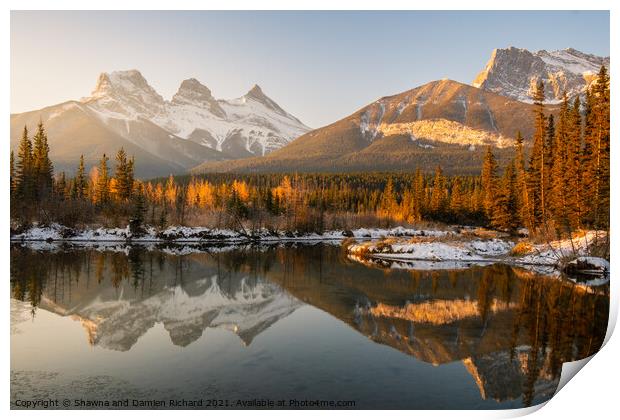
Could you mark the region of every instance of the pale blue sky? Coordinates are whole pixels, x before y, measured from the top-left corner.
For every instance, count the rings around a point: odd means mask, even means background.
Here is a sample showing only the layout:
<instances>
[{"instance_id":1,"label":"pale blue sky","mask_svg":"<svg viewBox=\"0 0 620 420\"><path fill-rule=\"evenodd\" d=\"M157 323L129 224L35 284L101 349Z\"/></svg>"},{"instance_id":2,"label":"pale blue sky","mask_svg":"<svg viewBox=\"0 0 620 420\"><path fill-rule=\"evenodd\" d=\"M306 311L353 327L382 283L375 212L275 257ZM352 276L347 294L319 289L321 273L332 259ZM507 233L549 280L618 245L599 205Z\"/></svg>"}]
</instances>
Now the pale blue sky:
<instances>
[{"instance_id":1,"label":"pale blue sky","mask_svg":"<svg viewBox=\"0 0 620 420\"><path fill-rule=\"evenodd\" d=\"M260 84L265 93L309 126L318 127L348 115L371 101L444 77L467 83L484 67L493 49L514 46L532 50L573 48L600 55L609 55L609 12L579 12L420 12L117 12L30 12L11 12L11 112L21 112L89 95L100 72L136 68L163 97L170 99L183 79L195 77L209 87L217 98L241 97L254 83Z\"/></svg>"}]
</instances>

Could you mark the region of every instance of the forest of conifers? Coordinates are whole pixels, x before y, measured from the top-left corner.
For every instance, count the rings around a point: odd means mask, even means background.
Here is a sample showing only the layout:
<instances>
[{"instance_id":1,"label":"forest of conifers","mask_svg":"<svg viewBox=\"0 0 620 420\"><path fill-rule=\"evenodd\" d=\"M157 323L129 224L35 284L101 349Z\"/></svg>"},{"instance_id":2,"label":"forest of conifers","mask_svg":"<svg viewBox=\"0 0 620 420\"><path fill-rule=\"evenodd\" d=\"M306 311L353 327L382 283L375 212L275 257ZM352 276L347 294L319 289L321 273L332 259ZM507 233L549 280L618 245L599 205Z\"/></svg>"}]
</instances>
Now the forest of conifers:
<instances>
[{"instance_id":1,"label":"forest of conifers","mask_svg":"<svg viewBox=\"0 0 620 420\"><path fill-rule=\"evenodd\" d=\"M583 228L608 229L610 197L610 92L608 71L603 66L583 101L578 97L571 101L565 98L556 117L545 113L543 83L539 83L534 94L534 133L527 157L523 137L517 132L512 159L503 168L499 168L492 149L487 149L480 176L445 176L440 166L431 175L412 168L411 172L388 173L298 174L216 174L178 176L160 180L143 181L133 178L134 160L122 149L115 155L112 172L109 156L103 155L99 165L87 172L82 158L76 165L75 175L70 178L63 173L54 174L45 127L40 122L32 139L26 126L15 157L11 151L11 219L22 228L36 222L47 224L56 222L69 227L82 225L129 226L138 234L147 224L162 229L170 225L202 226L238 229L266 229L305 232L413 223L425 221L486 226L512 233L521 227L562 236Z\"/></svg>"}]
</instances>

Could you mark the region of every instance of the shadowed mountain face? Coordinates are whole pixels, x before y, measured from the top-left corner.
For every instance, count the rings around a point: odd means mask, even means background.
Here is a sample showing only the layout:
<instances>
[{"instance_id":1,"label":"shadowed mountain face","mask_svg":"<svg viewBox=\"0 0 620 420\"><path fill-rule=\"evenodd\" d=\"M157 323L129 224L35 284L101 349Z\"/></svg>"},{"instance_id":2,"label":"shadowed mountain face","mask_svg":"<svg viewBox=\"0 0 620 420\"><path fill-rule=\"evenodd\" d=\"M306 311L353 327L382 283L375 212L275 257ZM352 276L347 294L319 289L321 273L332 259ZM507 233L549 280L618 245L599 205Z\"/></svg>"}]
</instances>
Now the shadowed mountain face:
<instances>
[{"instance_id":1,"label":"shadowed mountain face","mask_svg":"<svg viewBox=\"0 0 620 420\"><path fill-rule=\"evenodd\" d=\"M513 153L514 137L519 129L528 140L532 133L532 106L485 90L449 80L438 80L399 94L379 99L349 116L325 127L311 131L266 157L237 160L223 164L206 163L195 168L195 172L309 171L396 170L410 170L417 167L430 172L440 163L449 173L475 173L479 171L485 147L492 146L501 159Z\"/></svg>"},{"instance_id":2,"label":"shadowed mountain face","mask_svg":"<svg viewBox=\"0 0 620 420\"><path fill-rule=\"evenodd\" d=\"M40 120L47 127L52 159L57 170L74 171L82 153L88 166L94 165L104 152L112 157L120 147L136 157L136 173L142 177L160 176L172 173L184 173L190 168L207 161L220 161L251 156L262 156L282 146L310 129L281 108L256 85L242 97L229 100L215 99L208 88L193 78L182 82L177 92L170 101L165 100L154 90L137 70L101 73L92 95L77 101L71 101L34 111L11 115L11 148L15 150L25 125L33 131Z\"/></svg>"},{"instance_id":3,"label":"shadowed mountain face","mask_svg":"<svg viewBox=\"0 0 620 420\"><path fill-rule=\"evenodd\" d=\"M317 309L335 322L323 325L325 332L322 339L337 342L344 329L356 331L380 349L391 349L433 366L451 368L456 361L470 375L482 401L514 401L527 406L550 398L558 383L562 363L587 357L598 350L605 335L609 305L608 288L600 288L594 293L557 278L543 277L524 270L499 265L451 270L388 270L364 265L344 258L338 247L323 245L296 247L248 247L224 250L210 249L184 255L132 248L127 253L75 250L42 253L17 246L11 250L11 292L15 302L29 301L33 310L42 310L69 317L83 326L89 345L127 353L156 325L162 325L172 342L180 351L198 340L207 329L224 329L238 336L245 346L252 347L257 338L273 328L280 330L282 321L305 306ZM17 331L25 324L22 312L31 310L16 303L12 308L12 328ZM308 326L298 316L293 330L303 332ZM281 347L292 345L284 338L276 341ZM392 356L382 351L387 362Z\"/></svg>"}]
</instances>

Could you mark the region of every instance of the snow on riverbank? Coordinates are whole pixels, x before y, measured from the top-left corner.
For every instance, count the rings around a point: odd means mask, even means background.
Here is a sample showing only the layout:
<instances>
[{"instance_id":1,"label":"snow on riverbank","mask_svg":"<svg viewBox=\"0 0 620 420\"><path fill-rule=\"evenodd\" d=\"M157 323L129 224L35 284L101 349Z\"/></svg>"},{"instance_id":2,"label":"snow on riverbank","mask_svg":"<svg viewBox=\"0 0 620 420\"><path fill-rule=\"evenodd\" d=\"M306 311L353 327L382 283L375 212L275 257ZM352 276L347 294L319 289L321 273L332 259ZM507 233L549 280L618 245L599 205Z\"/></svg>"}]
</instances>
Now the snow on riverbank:
<instances>
[{"instance_id":1,"label":"snow on riverbank","mask_svg":"<svg viewBox=\"0 0 620 420\"><path fill-rule=\"evenodd\" d=\"M525 255L515 257L515 262L522 264L543 265L556 265L563 260L577 256L588 256L592 245L606 240L606 231L586 231L588 232L576 235L571 239L566 239L534 245Z\"/></svg>"},{"instance_id":2,"label":"snow on riverbank","mask_svg":"<svg viewBox=\"0 0 620 420\"><path fill-rule=\"evenodd\" d=\"M592 266L589 275L595 275L592 285L604 284L609 278L609 264L606 260L589 257L593 244L606 240L606 232L590 231L575 235L572 240L563 240L540 244L521 242L515 247L515 243L495 232L469 228L462 228L450 230L424 230L398 227L390 229L362 228L350 231L332 230L320 234L262 230L242 232L226 229L213 229L202 227L172 227L159 231L149 226L141 236L133 235L129 228L99 228L76 230L54 224L50 226L34 226L21 233L12 232L10 240L38 250L50 250L58 249L66 244L125 252L133 245L139 244L150 249L155 247L171 254L182 254L223 249L251 244L281 244L297 242L338 244L345 240L350 240L354 243L346 245L350 259L366 263L372 261L379 265L394 268L423 269L449 269L462 268L473 265L485 265L499 262L526 267L542 274L557 274L561 271L570 271L572 263L575 272L584 273L583 267L586 263Z\"/></svg>"},{"instance_id":3,"label":"snow on riverbank","mask_svg":"<svg viewBox=\"0 0 620 420\"><path fill-rule=\"evenodd\" d=\"M596 286L604 284L609 281L609 262L603 258L588 257L593 245L606 240L606 233L601 231L589 231L574 236L572 240L568 239L540 244L531 244L523 241L516 246L512 241L499 238L484 239L469 235L457 235L447 236L439 240L432 238L423 238L404 239L392 238L351 244L347 246L350 259L363 262L371 261L376 265L392 268L427 269L456 268L477 265L485 265L497 262L526 267L541 274L558 274L563 271L568 274L571 270L576 274L597 276L586 284ZM573 277L569 275L570 279L577 281ZM576 257L574 261L566 262ZM515 255L517 249L519 254Z\"/></svg>"},{"instance_id":4,"label":"snow on riverbank","mask_svg":"<svg viewBox=\"0 0 620 420\"><path fill-rule=\"evenodd\" d=\"M336 230L326 231L321 234L277 231L262 229L254 231L236 231L228 229L214 229L203 227L186 227L180 226L170 227L162 231L158 231L152 227L147 227L143 235L133 235L129 228L98 228L78 230L68 228L58 224L53 224L49 226L34 226L23 232L11 234L11 241L34 242L38 241L51 242L120 242L143 243L153 242L158 243L207 243L224 242L228 243L281 241L290 240L318 241L329 240L342 240L347 238L374 239L385 237L439 237L452 233L449 231L412 229L400 227L390 229L370 228L362 228L349 231Z\"/></svg>"},{"instance_id":5,"label":"snow on riverbank","mask_svg":"<svg viewBox=\"0 0 620 420\"><path fill-rule=\"evenodd\" d=\"M458 241L454 240L445 242L433 241L424 241L394 242L388 241L368 242L350 245L348 249L350 253L358 255L366 255L381 259L390 259L402 261L414 260L427 261L488 261L502 255L508 254L514 245L513 242L497 239L483 240L478 239L469 241Z\"/></svg>"}]
</instances>

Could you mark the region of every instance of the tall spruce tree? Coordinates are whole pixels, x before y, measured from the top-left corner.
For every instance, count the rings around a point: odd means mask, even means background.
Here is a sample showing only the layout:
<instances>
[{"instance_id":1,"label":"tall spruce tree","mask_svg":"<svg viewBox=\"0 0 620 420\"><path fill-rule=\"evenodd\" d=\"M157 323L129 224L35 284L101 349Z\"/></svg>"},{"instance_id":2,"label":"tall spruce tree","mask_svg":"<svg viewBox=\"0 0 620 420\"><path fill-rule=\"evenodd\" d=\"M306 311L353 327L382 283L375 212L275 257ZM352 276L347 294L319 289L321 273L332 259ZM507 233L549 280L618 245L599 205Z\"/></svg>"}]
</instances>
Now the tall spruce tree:
<instances>
[{"instance_id":1,"label":"tall spruce tree","mask_svg":"<svg viewBox=\"0 0 620 420\"><path fill-rule=\"evenodd\" d=\"M49 195L52 190L53 184L53 166L49 156L49 148L47 136L43 123L39 121L35 135L33 138L33 149L32 153L33 167L33 177L35 184L35 190L38 198L43 199Z\"/></svg>"},{"instance_id":2,"label":"tall spruce tree","mask_svg":"<svg viewBox=\"0 0 620 420\"><path fill-rule=\"evenodd\" d=\"M484 210L487 220L491 221L493 218L493 211L495 203L497 191L497 170L498 166L494 155L490 146L487 146L482 168L481 177L482 187L484 196L483 203Z\"/></svg>"},{"instance_id":3,"label":"tall spruce tree","mask_svg":"<svg viewBox=\"0 0 620 420\"><path fill-rule=\"evenodd\" d=\"M73 194L75 198L82 199L86 197L87 193L87 188L88 184L85 173L84 156L81 154L79 164L74 181L73 186L74 193Z\"/></svg>"},{"instance_id":4,"label":"tall spruce tree","mask_svg":"<svg viewBox=\"0 0 620 420\"><path fill-rule=\"evenodd\" d=\"M566 93L564 93L563 100L558 117L558 122L555 133L553 156L553 163L551 175L551 186L552 196L551 200L553 216L555 220L559 223L559 227L565 229L570 228L567 213L567 184L568 178L566 169L570 127L569 125L571 108Z\"/></svg>"},{"instance_id":5,"label":"tall spruce tree","mask_svg":"<svg viewBox=\"0 0 620 420\"><path fill-rule=\"evenodd\" d=\"M593 87L593 94L595 98L593 137L593 144L595 152L594 167L594 191L593 216L595 228L609 228L610 194L610 83L609 76L606 69L603 65L600 70L595 84Z\"/></svg>"},{"instance_id":6,"label":"tall spruce tree","mask_svg":"<svg viewBox=\"0 0 620 420\"><path fill-rule=\"evenodd\" d=\"M491 223L495 228L511 232L515 232L519 226L518 209L518 190L514 162L511 161L506 167L498 190L496 195Z\"/></svg>"},{"instance_id":7,"label":"tall spruce tree","mask_svg":"<svg viewBox=\"0 0 620 420\"><path fill-rule=\"evenodd\" d=\"M583 202L582 201L582 169L581 165L582 153L582 134L581 103L578 95L568 113L568 133L564 174L565 195L566 207L566 221L565 228L569 231L580 227L581 223Z\"/></svg>"},{"instance_id":8,"label":"tall spruce tree","mask_svg":"<svg viewBox=\"0 0 620 420\"><path fill-rule=\"evenodd\" d=\"M528 167L528 188L531 201L534 222L537 226L546 220L547 204L547 197L544 195L548 185L547 180L548 175L546 172L547 165L545 161L545 146L546 118L544 114L544 84L540 80L533 95L534 129L533 144Z\"/></svg>"},{"instance_id":9,"label":"tall spruce tree","mask_svg":"<svg viewBox=\"0 0 620 420\"><path fill-rule=\"evenodd\" d=\"M10 197L12 200L14 196L14 192L15 172L15 159L13 150L11 150L10 153Z\"/></svg>"},{"instance_id":10,"label":"tall spruce tree","mask_svg":"<svg viewBox=\"0 0 620 420\"><path fill-rule=\"evenodd\" d=\"M110 181L108 173L108 165L107 165L109 158L103 153L99 166L97 181L95 188L96 188L96 203L102 205L108 203L110 194Z\"/></svg>"},{"instance_id":11,"label":"tall spruce tree","mask_svg":"<svg viewBox=\"0 0 620 420\"><path fill-rule=\"evenodd\" d=\"M133 170L131 161L128 161L126 153L122 147L118 152L116 156L117 163L115 172L116 192L117 196L120 201L128 201L131 196L133 185Z\"/></svg>"},{"instance_id":12,"label":"tall spruce tree","mask_svg":"<svg viewBox=\"0 0 620 420\"><path fill-rule=\"evenodd\" d=\"M61 200L65 199L67 195L67 183L66 176L64 170L57 175L57 179L54 186L54 192L57 198Z\"/></svg>"},{"instance_id":13,"label":"tall spruce tree","mask_svg":"<svg viewBox=\"0 0 620 420\"><path fill-rule=\"evenodd\" d=\"M517 131L515 138L515 172L517 180L518 202L519 214L521 223L525 224L528 229L533 230L534 226L533 211L529 194L527 179L527 173L525 165L524 139L520 131Z\"/></svg>"},{"instance_id":14,"label":"tall spruce tree","mask_svg":"<svg viewBox=\"0 0 620 420\"><path fill-rule=\"evenodd\" d=\"M17 197L22 200L27 201L34 199L33 161L32 156L32 143L29 137L27 127L24 125L23 133L18 147L16 168L16 172L15 176L16 180L16 184L15 188Z\"/></svg>"}]
</instances>

